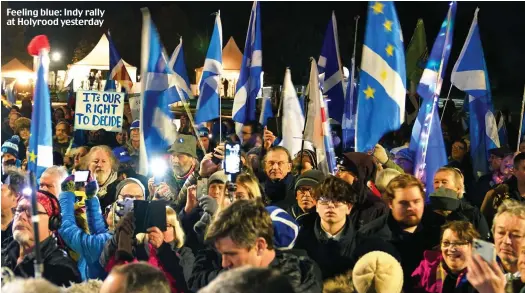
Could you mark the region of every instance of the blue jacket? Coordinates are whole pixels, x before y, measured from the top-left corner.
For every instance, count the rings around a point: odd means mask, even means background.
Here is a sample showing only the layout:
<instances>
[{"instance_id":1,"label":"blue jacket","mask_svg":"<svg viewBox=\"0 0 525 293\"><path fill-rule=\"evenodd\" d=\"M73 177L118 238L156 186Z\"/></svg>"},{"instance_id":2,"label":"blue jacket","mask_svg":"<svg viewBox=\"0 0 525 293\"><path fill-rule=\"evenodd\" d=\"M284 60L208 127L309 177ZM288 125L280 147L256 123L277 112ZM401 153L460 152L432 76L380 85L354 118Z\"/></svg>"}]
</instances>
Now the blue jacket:
<instances>
[{"instance_id":1,"label":"blue jacket","mask_svg":"<svg viewBox=\"0 0 525 293\"><path fill-rule=\"evenodd\" d=\"M62 222L59 233L68 247L80 254L81 258L78 263L79 269L81 272L83 280L90 279L103 279L108 275L99 263L99 258L103 250L105 243L110 239L111 235L106 227L102 214L99 200L96 196L85 201L89 229L91 233L90 235L77 226L75 219L74 202L75 204L75 194L72 192L62 192L59 197L59 201L61 208ZM84 269L83 262L87 265Z\"/></svg>"}]
</instances>

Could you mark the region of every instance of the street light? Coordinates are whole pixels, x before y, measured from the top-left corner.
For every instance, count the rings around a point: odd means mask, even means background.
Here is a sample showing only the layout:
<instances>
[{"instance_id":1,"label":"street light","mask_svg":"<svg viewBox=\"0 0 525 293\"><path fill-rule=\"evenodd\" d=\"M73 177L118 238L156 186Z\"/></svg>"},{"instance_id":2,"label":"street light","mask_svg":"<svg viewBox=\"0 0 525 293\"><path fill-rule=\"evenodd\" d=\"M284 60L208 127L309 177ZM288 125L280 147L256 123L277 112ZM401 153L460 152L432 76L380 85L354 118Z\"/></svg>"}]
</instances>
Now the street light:
<instances>
[{"instance_id":1,"label":"street light","mask_svg":"<svg viewBox=\"0 0 525 293\"><path fill-rule=\"evenodd\" d=\"M52 61L56 62L59 61L60 61L61 57L61 53L57 52L53 52L55 53L52 53L51 57Z\"/></svg>"}]
</instances>

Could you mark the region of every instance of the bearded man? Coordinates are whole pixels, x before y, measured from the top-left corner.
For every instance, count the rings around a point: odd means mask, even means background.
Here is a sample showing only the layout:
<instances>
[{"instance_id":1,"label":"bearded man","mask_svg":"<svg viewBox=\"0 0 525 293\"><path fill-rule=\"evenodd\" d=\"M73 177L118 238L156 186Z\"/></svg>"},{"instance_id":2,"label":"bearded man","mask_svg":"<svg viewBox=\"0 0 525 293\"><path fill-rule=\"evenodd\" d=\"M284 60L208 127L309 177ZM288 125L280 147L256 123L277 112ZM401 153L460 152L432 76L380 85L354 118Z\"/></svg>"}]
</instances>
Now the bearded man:
<instances>
[{"instance_id":1,"label":"bearded man","mask_svg":"<svg viewBox=\"0 0 525 293\"><path fill-rule=\"evenodd\" d=\"M116 201L116 187L119 183L118 176L118 163L111 149L107 146L103 145L92 147L87 155L83 158L84 162L82 170L89 170L91 174L96 180L99 186L99 190L97 194L99 198L102 210Z\"/></svg>"}]
</instances>

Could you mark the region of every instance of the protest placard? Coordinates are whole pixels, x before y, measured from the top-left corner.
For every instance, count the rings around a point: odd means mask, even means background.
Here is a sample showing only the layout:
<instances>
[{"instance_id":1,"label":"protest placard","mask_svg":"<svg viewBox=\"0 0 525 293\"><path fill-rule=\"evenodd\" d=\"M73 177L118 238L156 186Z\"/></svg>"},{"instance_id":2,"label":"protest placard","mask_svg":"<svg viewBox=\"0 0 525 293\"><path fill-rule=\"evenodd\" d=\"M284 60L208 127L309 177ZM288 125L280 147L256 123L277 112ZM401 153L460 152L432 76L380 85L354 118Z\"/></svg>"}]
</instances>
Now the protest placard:
<instances>
[{"instance_id":1,"label":"protest placard","mask_svg":"<svg viewBox=\"0 0 525 293\"><path fill-rule=\"evenodd\" d=\"M129 99L129 101L131 112L132 117L133 121L139 119L140 119L140 109L141 103L140 96L131 96L130 94Z\"/></svg>"},{"instance_id":2,"label":"protest placard","mask_svg":"<svg viewBox=\"0 0 525 293\"><path fill-rule=\"evenodd\" d=\"M116 92L88 91L78 91L76 99L76 109L74 123L75 130L95 130L104 129L110 132L120 132L122 128L124 103L124 93Z\"/></svg>"}]
</instances>

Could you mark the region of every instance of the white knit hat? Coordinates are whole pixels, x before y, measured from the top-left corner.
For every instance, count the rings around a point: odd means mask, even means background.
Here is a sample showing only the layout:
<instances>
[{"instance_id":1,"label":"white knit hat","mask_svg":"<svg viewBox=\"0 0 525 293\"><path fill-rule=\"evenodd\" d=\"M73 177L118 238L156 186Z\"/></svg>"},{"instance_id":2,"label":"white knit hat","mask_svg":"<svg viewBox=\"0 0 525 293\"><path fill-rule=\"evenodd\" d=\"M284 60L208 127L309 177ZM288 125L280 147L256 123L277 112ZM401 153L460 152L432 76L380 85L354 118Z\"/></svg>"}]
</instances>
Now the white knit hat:
<instances>
[{"instance_id":1,"label":"white knit hat","mask_svg":"<svg viewBox=\"0 0 525 293\"><path fill-rule=\"evenodd\" d=\"M358 260L353 270L352 278L354 286L358 293L366 293L370 292L383 293L400 293L403 286L403 270L399 262L394 257L387 253L380 251L373 251L366 254Z\"/></svg>"}]
</instances>

